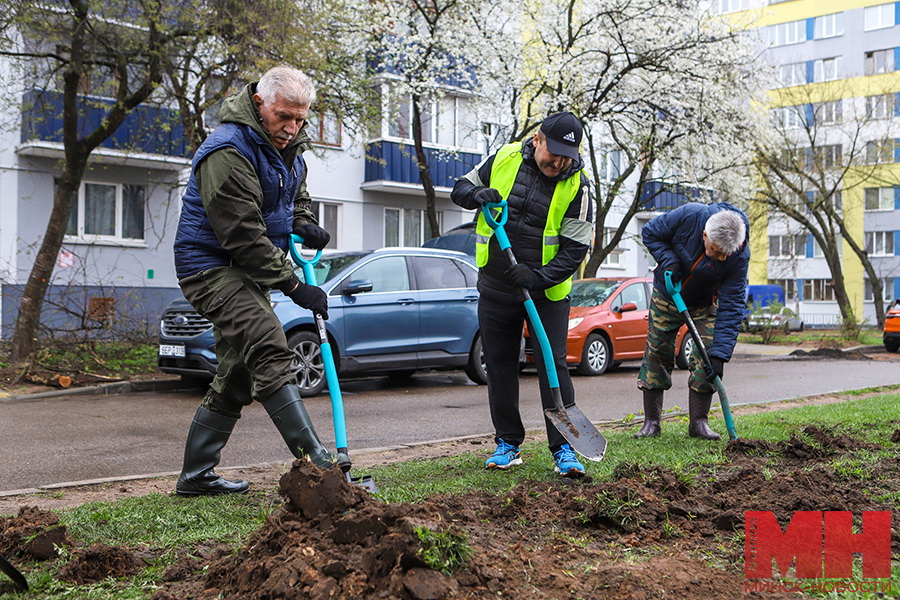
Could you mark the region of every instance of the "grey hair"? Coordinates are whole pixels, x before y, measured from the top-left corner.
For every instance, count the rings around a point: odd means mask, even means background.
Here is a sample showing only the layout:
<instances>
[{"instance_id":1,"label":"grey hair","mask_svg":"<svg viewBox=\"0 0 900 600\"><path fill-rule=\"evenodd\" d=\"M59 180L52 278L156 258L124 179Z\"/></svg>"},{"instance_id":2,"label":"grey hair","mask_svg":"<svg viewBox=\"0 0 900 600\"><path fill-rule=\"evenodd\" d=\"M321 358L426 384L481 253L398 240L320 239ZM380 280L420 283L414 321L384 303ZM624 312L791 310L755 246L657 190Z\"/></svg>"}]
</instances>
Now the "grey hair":
<instances>
[{"instance_id":1,"label":"grey hair","mask_svg":"<svg viewBox=\"0 0 900 600\"><path fill-rule=\"evenodd\" d=\"M302 106L311 104L315 101L316 93L315 87L312 81L306 74L299 70L285 65L270 68L261 78L257 85L256 92L266 104L272 103L279 97L290 104Z\"/></svg>"},{"instance_id":2,"label":"grey hair","mask_svg":"<svg viewBox=\"0 0 900 600\"><path fill-rule=\"evenodd\" d=\"M737 212L730 210L722 210L710 216L705 225L705 230L708 240L719 250L729 256L737 252L744 243L746 235L746 227L743 219Z\"/></svg>"}]
</instances>

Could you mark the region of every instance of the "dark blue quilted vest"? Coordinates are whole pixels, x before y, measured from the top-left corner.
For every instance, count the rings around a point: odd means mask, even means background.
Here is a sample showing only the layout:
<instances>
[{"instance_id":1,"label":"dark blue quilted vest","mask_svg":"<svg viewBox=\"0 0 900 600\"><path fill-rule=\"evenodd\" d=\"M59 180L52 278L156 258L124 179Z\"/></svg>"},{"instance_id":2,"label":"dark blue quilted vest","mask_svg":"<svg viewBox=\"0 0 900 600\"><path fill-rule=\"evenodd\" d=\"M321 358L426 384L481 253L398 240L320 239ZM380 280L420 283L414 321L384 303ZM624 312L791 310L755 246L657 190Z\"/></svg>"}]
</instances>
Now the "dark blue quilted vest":
<instances>
[{"instance_id":1,"label":"dark blue quilted vest","mask_svg":"<svg viewBox=\"0 0 900 600\"><path fill-rule=\"evenodd\" d=\"M196 172L203 159L211 152L227 147L234 148L252 164L261 185L263 197L262 213L268 237L276 247L287 250L289 237L291 233L295 199L306 165L300 152L289 170L273 146L249 126L235 123L225 123L216 129L205 141L197 151L193 159L190 179L182 200L183 204L174 245L174 254L177 277L180 279L211 268L230 265L233 259L219 243L211 227L201 200L199 188L196 182Z\"/></svg>"}]
</instances>

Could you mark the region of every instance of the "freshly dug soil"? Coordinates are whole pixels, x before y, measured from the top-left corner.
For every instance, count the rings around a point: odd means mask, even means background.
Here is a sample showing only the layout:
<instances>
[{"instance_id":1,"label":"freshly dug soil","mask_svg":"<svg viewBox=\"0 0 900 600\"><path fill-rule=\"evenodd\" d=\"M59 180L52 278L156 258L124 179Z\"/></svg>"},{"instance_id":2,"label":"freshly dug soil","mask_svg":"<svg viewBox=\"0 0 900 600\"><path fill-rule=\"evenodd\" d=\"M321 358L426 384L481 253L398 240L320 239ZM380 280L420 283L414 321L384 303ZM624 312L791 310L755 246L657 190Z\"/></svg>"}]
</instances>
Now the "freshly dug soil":
<instances>
[{"instance_id":1,"label":"freshly dug soil","mask_svg":"<svg viewBox=\"0 0 900 600\"><path fill-rule=\"evenodd\" d=\"M296 461L281 478L279 491L285 501L236 554L225 548L200 547L183 549L180 559L165 572L163 586L152 595L152 600L392 599L396 600L598 598L635 600L653 598L798 598L799 594L744 592L743 530L744 510L773 511L784 527L796 510L843 511L893 510L873 498L900 490L900 460L894 457L866 467L879 475L863 482L834 473L831 460L851 452L875 447L845 434L809 426L803 433L779 444L743 438L726 444L727 464L689 477L664 469L621 464L610 481L596 482L590 479L526 482L499 496L477 492L451 497L434 497L417 504L384 503L346 482L338 470L320 471L306 461ZM80 583L133 573L149 558L131 550L96 546L73 550L61 573L66 580ZM0 552L13 559L37 556L16 541L52 531L57 545L71 544L52 513L25 507L16 518L0 519ZM454 541L464 536L470 555L438 552L422 538L444 539L444 548L461 549ZM900 519L893 511L892 559L900 557ZM434 570L441 565L427 559L433 556L463 559L459 569Z\"/></svg>"}]
</instances>

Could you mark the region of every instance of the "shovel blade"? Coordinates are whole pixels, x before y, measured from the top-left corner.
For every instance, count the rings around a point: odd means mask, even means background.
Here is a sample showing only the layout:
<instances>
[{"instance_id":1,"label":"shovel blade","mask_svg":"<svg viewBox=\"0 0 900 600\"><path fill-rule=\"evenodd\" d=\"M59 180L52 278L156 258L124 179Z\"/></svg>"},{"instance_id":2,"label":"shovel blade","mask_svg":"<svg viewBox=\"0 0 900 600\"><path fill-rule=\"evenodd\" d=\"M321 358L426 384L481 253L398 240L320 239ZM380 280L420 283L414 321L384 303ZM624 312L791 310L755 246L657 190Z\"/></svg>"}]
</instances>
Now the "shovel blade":
<instances>
[{"instance_id":1,"label":"shovel blade","mask_svg":"<svg viewBox=\"0 0 900 600\"><path fill-rule=\"evenodd\" d=\"M545 409L544 414L569 443L573 450L588 460L599 462L605 456L607 441L586 416L577 406L572 405L564 408Z\"/></svg>"},{"instance_id":2,"label":"shovel blade","mask_svg":"<svg viewBox=\"0 0 900 600\"><path fill-rule=\"evenodd\" d=\"M373 494L377 494L379 490L374 480L371 476L367 475L360 477L351 477L348 471L345 475L347 481L354 485L360 486L364 488L369 492Z\"/></svg>"},{"instance_id":3,"label":"shovel blade","mask_svg":"<svg viewBox=\"0 0 900 600\"><path fill-rule=\"evenodd\" d=\"M29 588L26 578L1 555L0 556L0 570L4 573L20 588L26 592Z\"/></svg>"}]
</instances>

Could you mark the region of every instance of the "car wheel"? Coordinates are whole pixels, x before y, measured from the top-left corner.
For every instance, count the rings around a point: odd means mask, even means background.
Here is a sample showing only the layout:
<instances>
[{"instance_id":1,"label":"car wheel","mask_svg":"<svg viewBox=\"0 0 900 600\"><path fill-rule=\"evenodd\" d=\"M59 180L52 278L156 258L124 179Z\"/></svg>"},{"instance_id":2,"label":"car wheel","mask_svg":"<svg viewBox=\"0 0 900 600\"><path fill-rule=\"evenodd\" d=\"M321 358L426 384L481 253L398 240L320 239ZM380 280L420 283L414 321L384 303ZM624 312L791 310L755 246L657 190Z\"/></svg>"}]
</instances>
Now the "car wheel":
<instances>
[{"instance_id":1,"label":"car wheel","mask_svg":"<svg viewBox=\"0 0 900 600\"><path fill-rule=\"evenodd\" d=\"M483 348L481 336L476 337L471 349L468 363L465 369L466 374L475 384L483 385L487 383L486 366L484 360Z\"/></svg>"},{"instance_id":2,"label":"car wheel","mask_svg":"<svg viewBox=\"0 0 900 600\"><path fill-rule=\"evenodd\" d=\"M580 374L590 376L598 376L604 374L610 366L612 362L612 354L609 344L604 336L596 333L591 333L587 338L583 349L581 361L576 370Z\"/></svg>"},{"instance_id":3,"label":"car wheel","mask_svg":"<svg viewBox=\"0 0 900 600\"><path fill-rule=\"evenodd\" d=\"M301 397L314 396L320 394L326 385L326 378L319 338L315 333L308 331L297 331L290 334L287 339L288 345L292 353L291 369L296 374Z\"/></svg>"},{"instance_id":4,"label":"car wheel","mask_svg":"<svg viewBox=\"0 0 900 600\"><path fill-rule=\"evenodd\" d=\"M676 354L675 362L677 367L680 369L686 370L690 368L690 359L693 348L693 339L689 333L683 336L679 351Z\"/></svg>"},{"instance_id":5,"label":"car wheel","mask_svg":"<svg viewBox=\"0 0 900 600\"><path fill-rule=\"evenodd\" d=\"M900 348L900 340L892 339L888 340L884 340L884 345L886 350L893 353L898 351Z\"/></svg>"}]
</instances>

